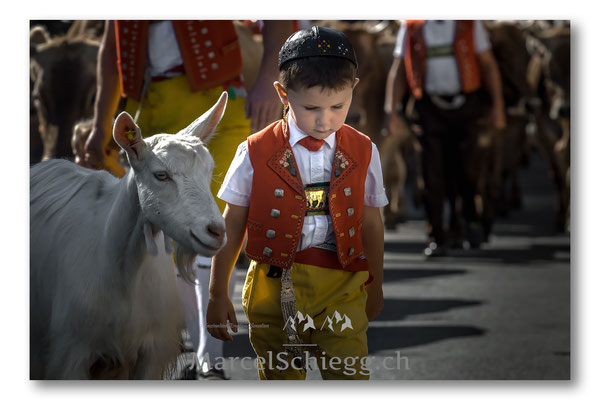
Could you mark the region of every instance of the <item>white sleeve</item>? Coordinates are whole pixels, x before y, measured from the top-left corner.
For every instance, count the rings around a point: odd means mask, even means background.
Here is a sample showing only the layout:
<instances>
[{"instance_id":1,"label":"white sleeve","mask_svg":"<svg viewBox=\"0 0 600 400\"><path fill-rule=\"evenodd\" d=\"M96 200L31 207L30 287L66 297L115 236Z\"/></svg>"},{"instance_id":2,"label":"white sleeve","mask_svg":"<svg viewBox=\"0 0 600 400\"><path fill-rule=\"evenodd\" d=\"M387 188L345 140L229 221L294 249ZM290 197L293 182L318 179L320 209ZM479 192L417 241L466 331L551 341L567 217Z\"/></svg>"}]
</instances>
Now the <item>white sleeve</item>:
<instances>
[{"instance_id":1,"label":"white sleeve","mask_svg":"<svg viewBox=\"0 0 600 400\"><path fill-rule=\"evenodd\" d=\"M368 168L367 175L365 182L365 192L364 205L372 207L382 207L388 204L388 201L383 184L383 178L380 157L376 145L372 142L372 153L370 163Z\"/></svg>"},{"instance_id":2,"label":"white sleeve","mask_svg":"<svg viewBox=\"0 0 600 400\"><path fill-rule=\"evenodd\" d=\"M489 39L488 33L483 24L479 19L474 22L474 37L475 49L478 54L491 49L491 43Z\"/></svg>"},{"instance_id":3,"label":"white sleeve","mask_svg":"<svg viewBox=\"0 0 600 400\"><path fill-rule=\"evenodd\" d=\"M399 58L403 57L404 51L404 46L406 31L406 24L407 23L403 22L400 28L397 38L395 47L393 52L393 56Z\"/></svg>"},{"instance_id":4,"label":"white sleeve","mask_svg":"<svg viewBox=\"0 0 600 400\"><path fill-rule=\"evenodd\" d=\"M253 172L253 168L249 156L247 148L247 141L243 141L238 147L234 158L231 163L222 185L217 195L218 198L228 203L239 206L249 206L252 186Z\"/></svg>"}]
</instances>

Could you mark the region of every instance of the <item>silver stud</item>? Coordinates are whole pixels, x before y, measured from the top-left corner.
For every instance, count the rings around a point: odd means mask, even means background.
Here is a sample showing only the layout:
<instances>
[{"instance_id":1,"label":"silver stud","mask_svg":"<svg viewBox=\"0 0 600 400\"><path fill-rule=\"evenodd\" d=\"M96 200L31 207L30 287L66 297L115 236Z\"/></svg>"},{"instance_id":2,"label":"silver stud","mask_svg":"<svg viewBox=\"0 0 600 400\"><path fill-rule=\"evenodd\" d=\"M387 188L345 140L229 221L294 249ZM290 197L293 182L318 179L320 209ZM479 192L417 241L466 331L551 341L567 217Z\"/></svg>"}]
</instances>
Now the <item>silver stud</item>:
<instances>
[{"instance_id":1,"label":"silver stud","mask_svg":"<svg viewBox=\"0 0 600 400\"><path fill-rule=\"evenodd\" d=\"M349 236L352 237L355 235L355 231L354 227L351 227L349 230Z\"/></svg>"},{"instance_id":2,"label":"silver stud","mask_svg":"<svg viewBox=\"0 0 600 400\"><path fill-rule=\"evenodd\" d=\"M128 54L127 51L123 51L122 53L122 57L125 58L129 55Z\"/></svg>"},{"instance_id":3,"label":"silver stud","mask_svg":"<svg viewBox=\"0 0 600 400\"><path fill-rule=\"evenodd\" d=\"M206 40L204 43L206 47L210 47L212 44L213 43L209 40Z\"/></svg>"},{"instance_id":4,"label":"silver stud","mask_svg":"<svg viewBox=\"0 0 600 400\"><path fill-rule=\"evenodd\" d=\"M200 62L197 63L198 67L203 67L203 62L198 61Z\"/></svg>"},{"instance_id":5,"label":"silver stud","mask_svg":"<svg viewBox=\"0 0 600 400\"><path fill-rule=\"evenodd\" d=\"M354 252L354 248L350 248L348 252L348 256L352 256L352 255Z\"/></svg>"},{"instance_id":6,"label":"silver stud","mask_svg":"<svg viewBox=\"0 0 600 400\"><path fill-rule=\"evenodd\" d=\"M218 64L216 63L212 63L211 66L212 69L214 70L218 69Z\"/></svg>"},{"instance_id":7,"label":"silver stud","mask_svg":"<svg viewBox=\"0 0 600 400\"><path fill-rule=\"evenodd\" d=\"M271 257L272 253L272 249L271 249L267 247L265 247L263 251L263 255L265 255L267 257Z\"/></svg>"},{"instance_id":8,"label":"silver stud","mask_svg":"<svg viewBox=\"0 0 600 400\"><path fill-rule=\"evenodd\" d=\"M122 78L123 81L126 81L127 80L127 76L125 75L123 75Z\"/></svg>"},{"instance_id":9,"label":"silver stud","mask_svg":"<svg viewBox=\"0 0 600 400\"><path fill-rule=\"evenodd\" d=\"M210 59L214 59L215 58L215 54L214 52L210 52L209 51L208 56Z\"/></svg>"},{"instance_id":10,"label":"silver stud","mask_svg":"<svg viewBox=\"0 0 600 400\"><path fill-rule=\"evenodd\" d=\"M284 190L282 189L275 189L274 193L275 197L280 198L282 198L284 195Z\"/></svg>"},{"instance_id":11,"label":"silver stud","mask_svg":"<svg viewBox=\"0 0 600 400\"><path fill-rule=\"evenodd\" d=\"M127 29L129 28L125 27L123 29L123 33L126 34L127 34L129 30Z\"/></svg>"},{"instance_id":12,"label":"silver stud","mask_svg":"<svg viewBox=\"0 0 600 400\"><path fill-rule=\"evenodd\" d=\"M267 230L266 233L266 237L270 239L273 239L275 236L275 231L273 230Z\"/></svg>"},{"instance_id":13,"label":"silver stud","mask_svg":"<svg viewBox=\"0 0 600 400\"><path fill-rule=\"evenodd\" d=\"M208 30L206 27L203 27L200 32L203 34L207 34Z\"/></svg>"},{"instance_id":14,"label":"silver stud","mask_svg":"<svg viewBox=\"0 0 600 400\"><path fill-rule=\"evenodd\" d=\"M278 218L280 215L280 210L276 209L272 209L270 215L274 218Z\"/></svg>"},{"instance_id":15,"label":"silver stud","mask_svg":"<svg viewBox=\"0 0 600 400\"><path fill-rule=\"evenodd\" d=\"M354 209L352 208L348 208L347 211L347 215L350 216L354 215Z\"/></svg>"},{"instance_id":16,"label":"silver stud","mask_svg":"<svg viewBox=\"0 0 600 400\"><path fill-rule=\"evenodd\" d=\"M127 45L128 41L125 39L124 38L121 42L122 45L125 46Z\"/></svg>"},{"instance_id":17,"label":"silver stud","mask_svg":"<svg viewBox=\"0 0 600 400\"><path fill-rule=\"evenodd\" d=\"M207 77L205 74L201 74L201 79L205 80Z\"/></svg>"},{"instance_id":18,"label":"silver stud","mask_svg":"<svg viewBox=\"0 0 600 400\"><path fill-rule=\"evenodd\" d=\"M344 192L345 196L350 196L351 194L351 188L349 187L345 188L344 187Z\"/></svg>"},{"instance_id":19,"label":"silver stud","mask_svg":"<svg viewBox=\"0 0 600 400\"><path fill-rule=\"evenodd\" d=\"M127 63L122 63L122 69L125 70L126 70L128 66Z\"/></svg>"}]
</instances>

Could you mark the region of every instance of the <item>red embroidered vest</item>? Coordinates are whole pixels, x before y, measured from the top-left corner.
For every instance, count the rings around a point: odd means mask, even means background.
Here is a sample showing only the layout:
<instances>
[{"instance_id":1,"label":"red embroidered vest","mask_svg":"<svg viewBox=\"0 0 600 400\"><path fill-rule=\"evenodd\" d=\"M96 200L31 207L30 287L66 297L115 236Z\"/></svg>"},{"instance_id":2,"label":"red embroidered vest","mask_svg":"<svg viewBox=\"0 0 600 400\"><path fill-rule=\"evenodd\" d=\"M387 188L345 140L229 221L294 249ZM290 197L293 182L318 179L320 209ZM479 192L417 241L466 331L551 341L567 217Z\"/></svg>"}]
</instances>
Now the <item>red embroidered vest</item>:
<instances>
[{"instance_id":1,"label":"red embroidered vest","mask_svg":"<svg viewBox=\"0 0 600 400\"><path fill-rule=\"evenodd\" d=\"M463 93L470 93L480 88L481 84L481 79L479 67L475 49L474 38L474 21L470 20L457 20L455 28L455 36L453 45L454 53L457 62L462 89ZM407 28L404 45L404 61L407 80L412 93L415 98L421 99L423 95L423 88L425 77L427 50L423 34L423 27L426 21L420 20L415 21L407 21Z\"/></svg>"},{"instance_id":2,"label":"red embroidered vest","mask_svg":"<svg viewBox=\"0 0 600 400\"><path fill-rule=\"evenodd\" d=\"M240 46L235 28L232 21L204 20L174 20L173 26L182 58L186 75L194 92L213 88L239 75L242 70L242 60ZM129 20L127 21L115 21L118 68L123 96L140 101L147 59L148 45L148 31L150 20Z\"/></svg>"},{"instance_id":3,"label":"red embroidered vest","mask_svg":"<svg viewBox=\"0 0 600 400\"><path fill-rule=\"evenodd\" d=\"M365 182L371 157L371 141L367 136L344 124L336 134L336 147L328 196L329 208L335 234L337 253L319 248L312 248L297 252L307 206L304 187L289 142L289 134L283 130L283 119L248 137L248 152L254 171L247 226L248 234L246 253L251 260L290 269L294 261L323 267L353 271L368 270L368 263L363 256L362 228Z\"/></svg>"}]
</instances>

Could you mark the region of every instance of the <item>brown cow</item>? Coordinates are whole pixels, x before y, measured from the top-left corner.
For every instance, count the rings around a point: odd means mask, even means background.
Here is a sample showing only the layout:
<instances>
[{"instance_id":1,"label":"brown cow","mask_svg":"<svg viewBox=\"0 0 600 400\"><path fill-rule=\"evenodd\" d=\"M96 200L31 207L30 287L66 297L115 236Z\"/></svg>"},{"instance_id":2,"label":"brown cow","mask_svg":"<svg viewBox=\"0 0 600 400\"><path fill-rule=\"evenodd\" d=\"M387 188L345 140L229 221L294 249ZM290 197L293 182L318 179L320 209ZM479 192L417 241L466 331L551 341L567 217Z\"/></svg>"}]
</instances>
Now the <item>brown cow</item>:
<instances>
[{"instance_id":1,"label":"brown cow","mask_svg":"<svg viewBox=\"0 0 600 400\"><path fill-rule=\"evenodd\" d=\"M529 77L530 81L541 101L541 106L535 110L536 132L536 138L537 144L550 166L552 177L557 188L557 201L558 205L556 225L560 232L569 229L570 189L569 181L570 165L570 29L568 23L564 21L559 21L548 29L542 30L535 25L528 28L528 43L533 54L533 58L537 60L536 67L531 69Z\"/></svg>"},{"instance_id":2,"label":"brown cow","mask_svg":"<svg viewBox=\"0 0 600 400\"><path fill-rule=\"evenodd\" d=\"M500 135L494 135L487 125L487 121L481 121L481 127L477 140L477 157L479 161L472 166L479 174L478 201L486 238L491 230L495 215L506 215L510 208L519 208L522 202L518 172L527 148L526 129L529 121L526 106L534 97L534 92L526 79L531 57L527 49L525 38L520 27L512 21L497 21L486 23L494 55L501 75L507 122L506 130Z\"/></svg>"},{"instance_id":3,"label":"brown cow","mask_svg":"<svg viewBox=\"0 0 600 400\"><path fill-rule=\"evenodd\" d=\"M71 30L64 36L53 38L39 44L31 46L30 58L30 70L33 87L31 98L37 112L39 131L43 145L42 159L55 158L72 158L71 137L74 125L81 119L92 117L93 105L96 89L96 62L99 43L86 37L78 36Z\"/></svg>"}]
</instances>

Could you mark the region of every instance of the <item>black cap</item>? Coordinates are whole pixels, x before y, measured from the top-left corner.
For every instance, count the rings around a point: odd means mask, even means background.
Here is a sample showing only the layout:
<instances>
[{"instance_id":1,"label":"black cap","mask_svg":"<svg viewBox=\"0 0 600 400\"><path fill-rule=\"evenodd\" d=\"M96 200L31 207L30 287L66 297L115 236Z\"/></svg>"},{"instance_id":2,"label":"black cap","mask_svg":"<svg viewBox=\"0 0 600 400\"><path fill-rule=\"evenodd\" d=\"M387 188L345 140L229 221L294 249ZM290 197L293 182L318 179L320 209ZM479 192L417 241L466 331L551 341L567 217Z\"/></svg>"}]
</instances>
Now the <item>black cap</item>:
<instances>
[{"instance_id":1,"label":"black cap","mask_svg":"<svg viewBox=\"0 0 600 400\"><path fill-rule=\"evenodd\" d=\"M334 29L325 27L314 26L310 28L298 31L289 37L282 47L279 53L279 61L278 66L280 71L284 63L293 60L307 57L320 56L332 56L346 59L354 64L357 69L358 66L354 50L348 38L341 32Z\"/></svg>"}]
</instances>

